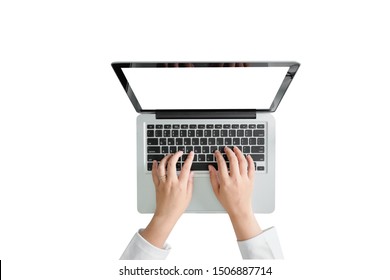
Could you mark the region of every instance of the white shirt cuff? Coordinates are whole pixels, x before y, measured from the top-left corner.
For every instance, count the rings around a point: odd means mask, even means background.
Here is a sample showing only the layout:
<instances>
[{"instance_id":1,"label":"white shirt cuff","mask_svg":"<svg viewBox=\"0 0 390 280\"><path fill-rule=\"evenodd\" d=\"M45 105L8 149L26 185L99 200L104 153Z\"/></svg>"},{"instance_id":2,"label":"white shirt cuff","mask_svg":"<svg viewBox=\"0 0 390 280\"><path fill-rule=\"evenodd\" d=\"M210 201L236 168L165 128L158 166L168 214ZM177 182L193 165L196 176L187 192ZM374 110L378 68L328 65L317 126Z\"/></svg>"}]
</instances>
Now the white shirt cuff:
<instances>
[{"instance_id":1,"label":"white shirt cuff","mask_svg":"<svg viewBox=\"0 0 390 280\"><path fill-rule=\"evenodd\" d=\"M120 259L123 260L161 260L166 259L169 253L171 248L169 244L165 244L163 249L157 247L153 245L143 238L140 233L144 229L140 229L134 236L123 253Z\"/></svg>"},{"instance_id":2,"label":"white shirt cuff","mask_svg":"<svg viewBox=\"0 0 390 280\"><path fill-rule=\"evenodd\" d=\"M250 239L243 241L238 241L238 245L242 255L243 259L283 259L283 255L275 227L272 227L263 231L258 235Z\"/></svg>"}]
</instances>

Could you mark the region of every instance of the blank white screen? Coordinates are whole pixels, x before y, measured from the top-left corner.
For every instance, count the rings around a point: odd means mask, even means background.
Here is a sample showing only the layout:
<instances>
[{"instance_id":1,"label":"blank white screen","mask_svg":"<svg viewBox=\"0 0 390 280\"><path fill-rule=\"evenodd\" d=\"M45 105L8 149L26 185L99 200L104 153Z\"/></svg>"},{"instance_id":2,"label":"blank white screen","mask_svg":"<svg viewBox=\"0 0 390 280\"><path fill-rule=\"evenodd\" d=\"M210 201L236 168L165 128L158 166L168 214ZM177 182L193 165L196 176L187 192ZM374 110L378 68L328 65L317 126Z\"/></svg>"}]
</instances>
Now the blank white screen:
<instances>
[{"instance_id":1,"label":"blank white screen","mask_svg":"<svg viewBox=\"0 0 390 280\"><path fill-rule=\"evenodd\" d=\"M125 68L123 71L143 110L154 109L269 109L276 94L287 72L288 67L189 67L183 67L175 68L172 67L168 68Z\"/></svg>"}]
</instances>

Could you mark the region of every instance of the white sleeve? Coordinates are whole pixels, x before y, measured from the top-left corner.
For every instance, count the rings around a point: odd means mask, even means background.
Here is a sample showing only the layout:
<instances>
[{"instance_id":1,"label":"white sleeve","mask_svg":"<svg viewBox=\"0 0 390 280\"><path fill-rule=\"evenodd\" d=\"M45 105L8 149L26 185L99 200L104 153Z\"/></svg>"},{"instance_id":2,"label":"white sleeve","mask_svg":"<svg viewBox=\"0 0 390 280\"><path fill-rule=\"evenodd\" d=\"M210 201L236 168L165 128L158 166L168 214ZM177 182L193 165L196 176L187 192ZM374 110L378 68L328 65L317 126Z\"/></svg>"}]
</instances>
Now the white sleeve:
<instances>
[{"instance_id":1,"label":"white sleeve","mask_svg":"<svg viewBox=\"0 0 390 280\"><path fill-rule=\"evenodd\" d=\"M283 259L282 251L277 234L276 230L273 226L258 235L250 239L243 241L238 241L238 245L243 259Z\"/></svg>"},{"instance_id":2,"label":"white sleeve","mask_svg":"<svg viewBox=\"0 0 390 280\"><path fill-rule=\"evenodd\" d=\"M143 238L139 233L144 229L140 229L134 236L121 256L120 260L161 260L165 259L168 255L171 248L168 244L165 244L163 249L156 247Z\"/></svg>"}]
</instances>

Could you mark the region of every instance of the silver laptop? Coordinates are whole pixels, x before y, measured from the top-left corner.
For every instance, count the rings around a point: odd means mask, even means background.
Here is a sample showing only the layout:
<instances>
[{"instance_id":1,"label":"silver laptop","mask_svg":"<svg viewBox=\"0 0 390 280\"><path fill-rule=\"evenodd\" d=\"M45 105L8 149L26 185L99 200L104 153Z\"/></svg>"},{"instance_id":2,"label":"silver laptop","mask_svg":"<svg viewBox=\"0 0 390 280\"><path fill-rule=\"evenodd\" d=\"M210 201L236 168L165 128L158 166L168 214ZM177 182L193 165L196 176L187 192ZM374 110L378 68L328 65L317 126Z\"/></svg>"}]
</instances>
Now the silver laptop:
<instances>
[{"instance_id":1,"label":"silver laptop","mask_svg":"<svg viewBox=\"0 0 390 280\"><path fill-rule=\"evenodd\" d=\"M185 152L176 167L178 174L187 155L191 151L196 152L192 168L195 174L192 200L186 212L225 212L214 195L209 178L208 164L217 167L213 151L218 150L224 153L223 148L236 146L245 154L250 154L255 162L255 182L252 205L255 213L269 213L274 211L275 205L275 122L271 113L276 110L300 65L296 62L144 62L113 62L112 66L124 89L135 109L140 114L137 118L137 208L140 213L153 213L155 209L155 191L151 171L153 159L159 161L167 154L181 150Z\"/></svg>"}]
</instances>

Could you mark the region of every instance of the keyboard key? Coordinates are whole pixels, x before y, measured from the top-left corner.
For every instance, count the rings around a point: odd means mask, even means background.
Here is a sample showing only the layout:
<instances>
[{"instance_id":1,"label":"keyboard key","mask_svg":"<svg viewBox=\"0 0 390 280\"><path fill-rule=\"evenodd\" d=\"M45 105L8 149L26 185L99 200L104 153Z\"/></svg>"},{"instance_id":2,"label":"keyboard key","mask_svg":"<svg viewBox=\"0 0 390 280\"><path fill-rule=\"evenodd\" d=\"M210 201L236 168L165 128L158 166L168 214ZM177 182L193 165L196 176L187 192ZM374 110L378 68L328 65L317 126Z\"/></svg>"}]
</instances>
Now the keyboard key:
<instances>
[{"instance_id":1,"label":"keyboard key","mask_svg":"<svg viewBox=\"0 0 390 280\"><path fill-rule=\"evenodd\" d=\"M151 161L155 160L160 161L166 156L163 154L148 154L147 159L147 161Z\"/></svg>"},{"instance_id":2,"label":"keyboard key","mask_svg":"<svg viewBox=\"0 0 390 280\"><path fill-rule=\"evenodd\" d=\"M224 145L224 139L222 138L217 138L217 142L216 140L217 144L218 145Z\"/></svg>"},{"instance_id":3,"label":"keyboard key","mask_svg":"<svg viewBox=\"0 0 390 280\"><path fill-rule=\"evenodd\" d=\"M196 154L201 153L201 146L195 146L194 149L194 151Z\"/></svg>"},{"instance_id":4,"label":"keyboard key","mask_svg":"<svg viewBox=\"0 0 390 280\"><path fill-rule=\"evenodd\" d=\"M210 152L209 147L210 146L202 146L202 153L205 154L209 153Z\"/></svg>"},{"instance_id":5,"label":"keyboard key","mask_svg":"<svg viewBox=\"0 0 390 280\"><path fill-rule=\"evenodd\" d=\"M265 167L263 166L257 166L257 170L260 171L264 171L265 169Z\"/></svg>"},{"instance_id":6,"label":"keyboard key","mask_svg":"<svg viewBox=\"0 0 390 280\"><path fill-rule=\"evenodd\" d=\"M148 126L147 124L147 129L154 129L154 125L149 124Z\"/></svg>"},{"instance_id":7,"label":"keyboard key","mask_svg":"<svg viewBox=\"0 0 390 280\"><path fill-rule=\"evenodd\" d=\"M211 130L205 130L204 133L204 137L211 137Z\"/></svg>"},{"instance_id":8,"label":"keyboard key","mask_svg":"<svg viewBox=\"0 0 390 280\"><path fill-rule=\"evenodd\" d=\"M147 170L150 171L152 170L152 163L147 163Z\"/></svg>"},{"instance_id":9,"label":"keyboard key","mask_svg":"<svg viewBox=\"0 0 390 280\"><path fill-rule=\"evenodd\" d=\"M167 142L166 138L160 138L160 145L167 145Z\"/></svg>"},{"instance_id":10,"label":"keyboard key","mask_svg":"<svg viewBox=\"0 0 390 280\"><path fill-rule=\"evenodd\" d=\"M255 161L264 161L264 154L251 154L252 159Z\"/></svg>"},{"instance_id":11,"label":"keyboard key","mask_svg":"<svg viewBox=\"0 0 390 280\"><path fill-rule=\"evenodd\" d=\"M229 137L236 137L236 130L229 130Z\"/></svg>"},{"instance_id":12,"label":"keyboard key","mask_svg":"<svg viewBox=\"0 0 390 280\"><path fill-rule=\"evenodd\" d=\"M197 127L197 125L196 124L192 124L188 127L190 127L190 129L196 129Z\"/></svg>"},{"instance_id":13,"label":"keyboard key","mask_svg":"<svg viewBox=\"0 0 390 280\"><path fill-rule=\"evenodd\" d=\"M183 151L184 152L185 151L185 147L183 146L178 146L177 150L179 151Z\"/></svg>"},{"instance_id":14,"label":"keyboard key","mask_svg":"<svg viewBox=\"0 0 390 280\"><path fill-rule=\"evenodd\" d=\"M236 147L241 151L242 151L243 147L239 145L237 146Z\"/></svg>"},{"instance_id":15,"label":"keyboard key","mask_svg":"<svg viewBox=\"0 0 390 280\"><path fill-rule=\"evenodd\" d=\"M232 145L232 138L225 138L225 145Z\"/></svg>"},{"instance_id":16,"label":"keyboard key","mask_svg":"<svg viewBox=\"0 0 390 280\"><path fill-rule=\"evenodd\" d=\"M196 137L203 137L203 130L196 130Z\"/></svg>"},{"instance_id":17,"label":"keyboard key","mask_svg":"<svg viewBox=\"0 0 390 280\"><path fill-rule=\"evenodd\" d=\"M243 137L244 135L244 130L237 130L237 136L239 137Z\"/></svg>"},{"instance_id":18,"label":"keyboard key","mask_svg":"<svg viewBox=\"0 0 390 280\"><path fill-rule=\"evenodd\" d=\"M176 170L179 171L180 171L182 166L181 162L178 161L176 164Z\"/></svg>"},{"instance_id":19,"label":"keyboard key","mask_svg":"<svg viewBox=\"0 0 390 280\"><path fill-rule=\"evenodd\" d=\"M171 125L167 124L165 126L164 124L164 129L171 129Z\"/></svg>"},{"instance_id":20,"label":"keyboard key","mask_svg":"<svg viewBox=\"0 0 390 280\"><path fill-rule=\"evenodd\" d=\"M198 161L203 162L201 161L205 161L205 159L206 159L204 154L199 154L198 157Z\"/></svg>"},{"instance_id":21,"label":"keyboard key","mask_svg":"<svg viewBox=\"0 0 390 280\"><path fill-rule=\"evenodd\" d=\"M221 130L221 137L227 137L228 135L228 130Z\"/></svg>"},{"instance_id":22,"label":"keyboard key","mask_svg":"<svg viewBox=\"0 0 390 280\"><path fill-rule=\"evenodd\" d=\"M238 124L234 124L233 123L232 128L235 129L239 128L239 125Z\"/></svg>"},{"instance_id":23,"label":"keyboard key","mask_svg":"<svg viewBox=\"0 0 390 280\"><path fill-rule=\"evenodd\" d=\"M215 145L215 138L208 138L208 145Z\"/></svg>"},{"instance_id":24,"label":"keyboard key","mask_svg":"<svg viewBox=\"0 0 390 280\"><path fill-rule=\"evenodd\" d=\"M240 127L242 129L246 129L247 128L247 124L241 124Z\"/></svg>"},{"instance_id":25,"label":"keyboard key","mask_svg":"<svg viewBox=\"0 0 390 280\"><path fill-rule=\"evenodd\" d=\"M179 145L183 145L183 138L176 138L176 143L174 144Z\"/></svg>"},{"instance_id":26,"label":"keyboard key","mask_svg":"<svg viewBox=\"0 0 390 280\"><path fill-rule=\"evenodd\" d=\"M198 127L200 129L204 129L205 127L205 125L203 124L199 124Z\"/></svg>"},{"instance_id":27,"label":"keyboard key","mask_svg":"<svg viewBox=\"0 0 390 280\"><path fill-rule=\"evenodd\" d=\"M257 127L256 126L255 124L249 124L249 128L253 129Z\"/></svg>"},{"instance_id":28,"label":"keyboard key","mask_svg":"<svg viewBox=\"0 0 390 280\"><path fill-rule=\"evenodd\" d=\"M250 152L250 146L243 146L243 148L242 152L245 154L249 154Z\"/></svg>"},{"instance_id":29,"label":"keyboard key","mask_svg":"<svg viewBox=\"0 0 390 280\"><path fill-rule=\"evenodd\" d=\"M191 145L191 138L184 138L184 145Z\"/></svg>"},{"instance_id":30,"label":"keyboard key","mask_svg":"<svg viewBox=\"0 0 390 280\"><path fill-rule=\"evenodd\" d=\"M199 161L198 160L198 155L195 154L193 158L193 162Z\"/></svg>"},{"instance_id":31,"label":"keyboard key","mask_svg":"<svg viewBox=\"0 0 390 280\"><path fill-rule=\"evenodd\" d=\"M207 138L200 138L200 145L207 145Z\"/></svg>"},{"instance_id":32,"label":"keyboard key","mask_svg":"<svg viewBox=\"0 0 390 280\"><path fill-rule=\"evenodd\" d=\"M171 146L170 149L170 153L176 153L177 151L177 147L175 146Z\"/></svg>"},{"instance_id":33,"label":"keyboard key","mask_svg":"<svg viewBox=\"0 0 390 280\"><path fill-rule=\"evenodd\" d=\"M218 151L218 147L216 146L211 146L210 148L210 152L214 153L217 149Z\"/></svg>"},{"instance_id":34,"label":"keyboard key","mask_svg":"<svg viewBox=\"0 0 390 280\"><path fill-rule=\"evenodd\" d=\"M207 123L206 128L210 129L214 128L214 125L212 124L208 124Z\"/></svg>"},{"instance_id":35,"label":"keyboard key","mask_svg":"<svg viewBox=\"0 0 390 280\"><path fill-rule=\"evenodd\" d=\"M233 145L237 146L238 145L240 144L240 138L233 138Z\"/></svg>"},{"instance_id":36,"label":"keyboard key","mask_svg":"<svg viewBox=\"0 0 390 280\"><path fill-rule=\"evenodd\" d=\"M217 168L217 164L215 163L196 162L194 162L191 167L191 170L196 171L204 171L202 170L208 171L208 165L212 165L216 168Z\"/></svg>"},{"instance_id":37,"label":"keyboard key","mask_svg":"<svg viewBox=\"0 0 390 280\"><path fill-rule=\"evenodd\" d=\"M199 138L192 138L192 145L199 145Z\"/></svg>"},{"instance_id":38,"label":"keyboard key","mask_svg":"<svg viewBox=\"0 0 390 280\"><path fill-rule=\"evenodd\" d=\"M210 162L214 161L214 155L212 154L207 154L206 157L206 161Z\"/></svg>"},{"instance_id":39,"label":"keyboard key","mask_svg":"<svg viewBox=\"0 0 390 280\"><path fill-rule=\"evenodd\" d=\"M179 135L179 130L172 130L172 137L178 137Z\"/></svg>"},{"instance_id":40,"label":"keyboard key","mask_svg":"<svg viewBox=\"0 0 390 280\"><path fill-rule=\"evenodd\" d=\"M186 124L182 124L181 127L183 129L188 129L188 125Z\"/></svg>"},{"instance_id":41,"label":"keyboard key","mask_svg":"<svg viewBox=\"0 0 390 280\"><path fill-rule=\"evenodd\" d=\"M170 130L164 130L163 132L163 136L166 137L170 137Z\"/></svg>"},{"instance_id":42,"label":"keyboard key","mask_svg":"<svg viewBox=\"0 0 390 280\"><path fill-rule=\"evenodd\" d=\"M257 138L257 145L264 145L264 138Z\"/></svg>"},{"instance_id":43,"label":"keyboard key","mask_svg":"<svg viewBox=\"0 0 390 280\"><path fill-rule=\"evenodd\" d=\"M173 127L173 129L179 129L180 127L180 125L176 124L174 124Z\"/></svg>"},{"instance_id":44,"label":"keyboard key","mask_svg":"<svg viewBox=\"0 0 390 280\"><path fill-rule=\"evenodd\" d=\"M158 145L158 138L147 138L147 145Z\"/></svg>"},{"instance_id":45,"label":"keyboard key","mask_svg":"<svg viewBox=\"0 0 390 280\"><path fill-rule=\"evenodd\" d=\"M215 137L219 137L219 130L213 130L212 132L212 136Z\"/></svg>"},{"instance_id":46,"label":"keyboard key","mask_svg":"<svg viewBox=\"0 0 390 280\"><path fill-rule=\"evenodd\" d=\"M160 153L160 147L158 146L150 146L148 147L147 148L147 153L161 154Z\"/></svg>"},{"instance_id":47,"label":"keyboard key","mask_svg":"<svg viewBox=\"0 0 390 280\"><path fill-rule=\"evenodd\" d=\"M257 124L257 128L265 128L265 125L263 124Z\"/></svg>"},{"instance_id":48,"label":"keyboard key","mask_svg":"<svg viewBox=\"0 0 390 280\"><path fill-rule=\"evenodd\" d=\"M264 146L252 146L251 149L251 153L264 153Z\"/></svg>"},{"instance_id":49,"label":"keyboard key","mask_svg":"<svg viewBox=\"0 0 390 280\"><path fill-rule=\"evenodd\" d=\"M248 137L252 137L252 130L245 130L245 136Z\"/></svg>"},{"instance_id":50,"label":"keyboard key","mask_svg":"<svg viewBox=\"0 0 390 280\"><path fill-rule=\"evenodd\" d=\"M188 130L188 137L194 137L195 135L195 130Z\"/></svg>"},{"instance_id":51,"label":"keyboard key","mask_svg":"<svg viewBox=\"0 0 390 280\"><path fill-rule=\"evenodd\" d=\"M156 130L155 133L155 137L162 137L162 130Z\"/></svg>"},{"instance_id":52,"label":"keyboard key","mask_svg":"<svg viewBox=\"0 0 390 280\"><path fill-rule=\"evenodd\" d=\"M249 138L249 145L256 145L256 138Z\"/></svg>"},{"instance_id":53,"label":"keyboard key","mask_svg":"<svg viewBox=\"0 0 390 280\"><path fill-rule=\"evenodd\" d=\"M169 150L168 146L162 146L161 149L161 153L166 154L170 153L169 152Z\"/></svg>"},{"instance_id":54,"label":"keyboard key","mask_svg":"<svg viewBox=\"0 0 390 280\"><path fill-rule=\"evenodd\" d=\"M264 137L264 130L254 130L254 132L253 136L262 137Z\"/></svg>"},{"instance_id":55,"label":"keyboard key","mask_svg":"<svg viewBox=\"0 0 390 280\"><path fill-rule=\"evenodd\" d=\"M191 152L192 150L193 152L193 146L186 146L185 149L185 153L187 153L187 154Z\"/></svg>"},{"instance_id":56,"label":"keyboard key","mask_svg":"<svg viewBox=\"0 0 390 280\"><path fill-rule=\"evenodd\" d=\"M163 127L163 125L159 124L157 126L156 124L156 129L162 129Z\"/></svg>"},{"instance_id":57,"label":"keyboard key","mask_svg":"<svg viewBox=\"0 0 390 280\"><path fill-rule=\"evenodd\" d=\"M217 129L221 129L222 128L222 124L216 124L215 127Z\"/></svg>"},{"instance_id":58,"label":"keyboard key","mask_svg":"<svg viewBox=\"0 0 390 280\"><path fill-rule=\"evenodd\" d=\"M152 130L147 130L147 137L154 137L154 131Z\"/></svg>"},{"instance_id":59,"label":"keyboard key","mask_svg":"<svg viewBox=\"0 0 390 280\"><path fill-rule=\"evenodd\" d=\"M248 145L248 138L241 138L241 145Z\"/></svg>"},{"instance_id":60,"label":"keyboard key","mask_svg":"<svg viewBox=\"0 0 390 280\"><path fill-rule=\"evenodd\" d=\"M173 146L171 145L175 145L175 141L174 138L168 138L168 145Z\"/></svg>"},{"instance_id":61,"label":"keyboard key","mask_svg":"<svg viewBox=\"0 0 390 280\"><path fill-rule=\"evenodd\" d=\"M225 129L229 129L230 128L230 124L224 124L223 127Z\"/></svg>"}]
</instances>

